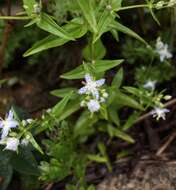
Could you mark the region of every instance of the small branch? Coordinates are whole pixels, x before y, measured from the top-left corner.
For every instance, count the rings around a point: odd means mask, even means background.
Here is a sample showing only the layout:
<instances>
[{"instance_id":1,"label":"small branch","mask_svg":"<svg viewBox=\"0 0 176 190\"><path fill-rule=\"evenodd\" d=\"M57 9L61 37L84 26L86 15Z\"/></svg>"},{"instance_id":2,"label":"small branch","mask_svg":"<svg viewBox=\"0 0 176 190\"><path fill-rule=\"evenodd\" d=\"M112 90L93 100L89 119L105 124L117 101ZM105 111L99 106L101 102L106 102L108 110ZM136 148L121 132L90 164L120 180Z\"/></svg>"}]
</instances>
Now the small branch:
<instances>
[{"instance_id":1,"label":"small branch","mask_svg":"<svg viewBox=\"0 0 176 190\"><path fill-rule=\"evenodd\" d=\"M168 147L176 137L176 132L174 132L169 138L159 149L156 153L156 156L160 156Z\"/></svg>"}]
</instances>

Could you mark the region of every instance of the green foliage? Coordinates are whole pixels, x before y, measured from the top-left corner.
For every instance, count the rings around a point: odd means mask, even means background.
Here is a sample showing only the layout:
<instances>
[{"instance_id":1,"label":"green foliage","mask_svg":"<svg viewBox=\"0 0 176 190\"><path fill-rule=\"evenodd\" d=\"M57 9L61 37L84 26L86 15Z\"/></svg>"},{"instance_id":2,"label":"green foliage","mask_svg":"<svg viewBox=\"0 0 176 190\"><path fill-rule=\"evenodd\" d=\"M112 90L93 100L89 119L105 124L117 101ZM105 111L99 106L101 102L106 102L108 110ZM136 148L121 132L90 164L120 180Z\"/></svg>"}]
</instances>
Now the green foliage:
<instances>
[{"instance_id":1,"label":"green foliage","mask_svg":"<svg viewBox=\"0 0 176 190\"><path fill-rule=\"evenodd\" d=\"M79 41L84 41L85 46L80 49L81 64L72 66L72 63L68 63L66 71L62 72L60 78L65 79L60 88L51 91L51 94L61 99L58 103L48 110L44 111L41 117L29 122L25 116L19 109L13 108L15 122L18 122L18 127L14 129L9 129L7 137L1 141L1 145L6 147L4 150L0 150L0 176L4 179L0 186L2 190L6 190L12 178L14 169L21 177L23 189L39 189L40 182L45 183L61 182L68 177L69 181L65 188L68 190L95 190L94 185L87 185L85 179L87 166L91 165L93 161L101 164L105 164L109 171L112 171L111 159L108 155L109 151L106 146L105 140L125 141L130 144L136 143L134 137L129 133L129 129L133 127L143 113L149 109L160 108L164 108L164 102L171 98L167 95L164 95L164 91L158 92L156 89L155 82L160 83L171 79L175 73L175 67L168 62L171 57L167 44L160 41L160 46L165 46L164 58L160 55L162 47L159 47L160 53L154 44L151 40L145 40L138 34L123 23L120 16L124 10L136 8L145 8L150 12L155 21L159 24L158 19L155 14L156 2L147 0L145 4L134 5L127 1L127 6L122 6L122 0L57 0L51 1L45 4L41 1L31 0L23 0L23 6L24 10L23 15L8 17L0 17L6 19L21 19L30 21L25 26L23 31L20 26L12 35L14 38L10 42L10 47L8 47L6 57L14 53L23 44L29 46L32 42L33 46L24 53L24 58L53 48L61 46L64 48L66 43L75 43ZM104 39L107 35L109 38L120 46L124 42L122 52L118 51L112 59L109 55L111 53ZM7 142L8 138L16 138L19 142L15 152L7 152ZM128 150L123 150L116 156L119 158L129 154ZM148 80L154 81L153 86L145 87ZM78 81L84 78L83 87L80 87L81 83L74 85ZM7 79L1 79L0 85L6 85ZM4 21L0 25L0 32L3 33ZM122 36L122 42L120 32L135 39L133 39ZM29 57L27 62L34 62L34 57ZM126 73L126 68L130 62L130 72ZM121 113L125 113L125 119L121 117ZM36 55L36 60L40 60L40 56ZM127 83L130 82L130 86L122 86ZM132 17L135 21L136 27L138 22ZM23 140L28 140L26 145ZM0 35L0 41L2 41L2 35ZM1 122L3 128L5 122ZM64 59L68 56L63 54ZM46 57L51 55L45 53ZM29 44L28 37L31 41ZM18 33L21 29L22 33ZM6 117L3 121L7 121Z\"/></svg>"}]
</instances>

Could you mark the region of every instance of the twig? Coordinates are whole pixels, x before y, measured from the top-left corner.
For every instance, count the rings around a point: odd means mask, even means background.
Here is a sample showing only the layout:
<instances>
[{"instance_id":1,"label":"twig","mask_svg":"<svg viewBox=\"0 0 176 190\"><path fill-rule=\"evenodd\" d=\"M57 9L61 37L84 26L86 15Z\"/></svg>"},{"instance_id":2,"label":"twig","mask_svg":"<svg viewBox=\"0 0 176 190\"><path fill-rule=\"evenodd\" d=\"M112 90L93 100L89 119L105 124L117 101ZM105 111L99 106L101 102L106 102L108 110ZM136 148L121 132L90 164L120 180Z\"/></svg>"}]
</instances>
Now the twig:
<instances>
[{"instance_id":1,"label":"twig","mask_svg":"<svg viewBox=\"0 0 176 190\"><path fill-rule=\"evenodd\" d=\"M4 62L5 51L7 46L9 37L13 27L12 26L11 24L7 22L5 25L4 31L3 33L3 37L0 49L0 74L1 74Z\"/></svg>"},{"instance_id":2,"label":"twig","mask_svg":"<svg viewBox=\"0 0 176 190\"><path fill-rule=\"evenodd\" d=\"M4 31L3 34L2 43L0 49L0 74L1 74L4 62L5 52L7 45L9 37L13 27L12 28L12 23L9 21L7 21L5 25ZM11 15L11 0L7 0L7 15ZM3 13L1 10L1 14L3 15Z\"/></svg>"},{"instance_id":3,"label":"twig","mask_svg":"<svg viewBox=\"0 0 176 190\"><path fill-rule=\"evenodd\" d=\"M171 135L168 139L159 149L156 153L156 156L160 156L167 148L172 142L176 137L176 132L175 132L172 134Z\"/></svg>"},{"instance_id":4,"label":"twig","mask_svg":"<svg viewBox=\"0 0 176 190\"><path fill-rule=\"evenodd\" d=\"M138 118L135 123L138 123L151 116L152 112L153 111L151 111L147 113ZM176 98L173 99L165 104L164 103L164 107L168 107L172 105L176 104Z\"/></svg>"},{"instance_id":5,"label":"twig","mask_svg":"<svg viewBox=\"0 0 176 190\"><path fill-rule=\"evenodd\" d=\"M53 183L51 183L43 190L51 190L53 186Z\"/></svg>"}]
</instances>

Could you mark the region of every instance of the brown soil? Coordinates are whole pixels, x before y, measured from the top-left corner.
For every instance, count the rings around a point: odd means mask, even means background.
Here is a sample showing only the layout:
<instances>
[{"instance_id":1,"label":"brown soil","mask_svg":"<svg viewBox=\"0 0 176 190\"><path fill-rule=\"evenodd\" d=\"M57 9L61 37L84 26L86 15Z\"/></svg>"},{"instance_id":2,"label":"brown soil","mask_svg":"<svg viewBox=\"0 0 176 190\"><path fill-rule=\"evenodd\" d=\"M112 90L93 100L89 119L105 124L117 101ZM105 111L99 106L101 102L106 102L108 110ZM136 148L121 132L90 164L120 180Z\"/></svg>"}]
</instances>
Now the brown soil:
<instances>
[{"instance_id":1,"label":"brown soil","mask_svg":"<svg viewBox=\"0 0 176 190\"><path fill-rule=\"evenodd\" d=\"M176 190L176 161L169 162L167 161L142 160L140 160L133 170L130 174L122 174L116 175L109 177L102 182L97 186L97 190Z\"/></svg>"}]
</instances>

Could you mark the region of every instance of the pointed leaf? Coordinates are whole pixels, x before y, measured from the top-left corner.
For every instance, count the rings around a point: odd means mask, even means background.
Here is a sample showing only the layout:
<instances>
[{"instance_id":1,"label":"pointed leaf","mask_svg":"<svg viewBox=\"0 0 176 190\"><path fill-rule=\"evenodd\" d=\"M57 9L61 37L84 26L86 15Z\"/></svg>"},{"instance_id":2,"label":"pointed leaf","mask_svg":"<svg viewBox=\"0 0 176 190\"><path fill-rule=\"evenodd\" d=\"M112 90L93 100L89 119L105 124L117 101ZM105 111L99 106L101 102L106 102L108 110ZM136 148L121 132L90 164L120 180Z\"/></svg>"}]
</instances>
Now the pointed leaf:
<instances>
[{"instance_id":1,"label":"pointed leaf","mask_svg":"<svg viewBox=\"0 0 176 190\"><path fill-rule=\"evenodd\" d=\"M111 27L117 30L133 37L147 45L148 45L148 43L136 33L132 30L116 21L113 22L115 23L111 23Z\"/></svg>"},{"instance_id":2,"label":"pointed leaf","mask_svg":"<svg viewBox=\"0 0 176 190\"><path fill-rule=\"evenodd\" d=\"M62 113L64 109L71 97L73 93L72 90L68 95L63 98L60 102L53 107L51 113L52 111L52 113L55 117L59 117Z\"/></svg>"},{"instance_id":3,"label":"pointed leaf","mask_svg":"<svg viewBox=\"0 0 176 190\"><path fill-rule=\"evenodd\" d=\"M67 95L69 95L67 94L71 92L71 91L76 93L77 91L77 89L70 87L71 88L66 88L54 90L50 92L52 95L63 98ZM76 97L76 96L73 95L71 98L72 99Z\"/></svg>"},{"instance_id":4,"label":"pointed leaf","mask_svg":"<svg viewBox=\"0 0 176 190\"><path fill-rule=\"evenodd\" d=\"M97 25L94 11L93 4L92 0L77 0L77 2L83 14L83 15L87 21L94 32L95 34L97 31Z\"/></svg>"},{"instance_id":5,"label":"pointed leaf","mask_svg":"<svg viewBox=\"0 0 176 190\"><path fill-rule=\"evenodd\" d=\"M44 30L61 38L69 40L73 40L75 39L71 36L61 27L52 19L52 17L45 13L42 13L40 17L40 19L38 23L37 24L38 27Z\"/></svg>"},{"instance_id":6,"label":"pointed leaf","mask_svg":"<svg viewBox=\"0 0 176 190\"><path fill-rule=\"evenodd\" d=\"M129 106L130 107L141 110L144 110L144 108L133 98L119 91L116 93L116 96L114 100L115 102L121 105Z\"/></svg>"},{"instance_id":7,"label":"pointed leaf","mask_svg":"<svg viewBox=\"0 0 176 190\"><path fill-rule=\"evenodd\" d=\"M117 66L123 62L123 60L96 60L94 64L90 64L90 63L87 64L91 69L94 73L100 73L108 70L115 67L116 66ZM71 71L68 72L62 75L61 74L61 78L68 79L79 79L84 78L84 75L88 72L86 71L85 70L83 65L81 65Z\"/></svg>"},{"instance_id":8,"label":"pointed leaf","mask_svg":"<svg viewBox=\"0 0 176 190\"><path fill-rule=\"evenodd\" d=\"M111 137L117 137L130 143L134 143L135 142L134 139L127 134L120 130L111 126L112 125L108 125L107 128L108 132Z\"/></svg>"},{"instance_id":9,"label":"pointed leaf","mask_svg":"<svg viewBox=\"0 0 176 190\"><path fill-rule=\"evenodd\" d=\"M23 56L25 57L42 51L59 46L60 46L68 42L70 40L53 35L49 35L49 36L35 43L30 49L25 52ZM66 32L70 34L75 38L79 38L83 36L87 31L87 28L84 26L83 28L83 23L76 23L73 21L77 19L73 19L70 23L63 26L63 28Z\"/></svg>"},{"instance_id":10,"label":"pointed leaf","mask_svg":"<svg viewBox=\"0 0 176 190\"><path fill-rule=\"evenodd\" d=\"M121 86L123 78L123 69L121 68L120 67L119 71L118 71L113 79L111 86L115 86L113 87L118 88Z\"/></svg>"}]
</instances>

